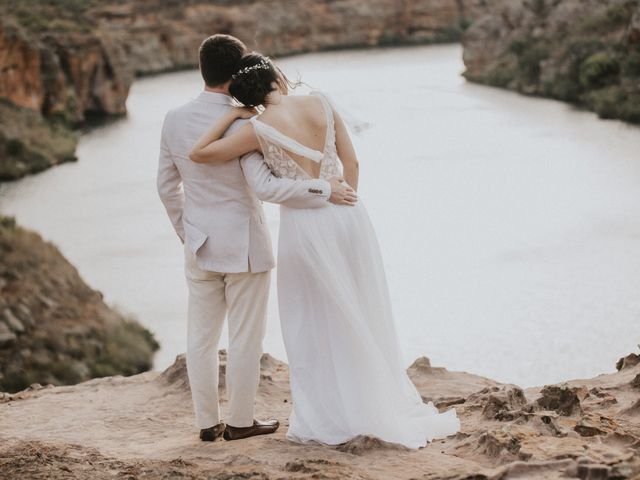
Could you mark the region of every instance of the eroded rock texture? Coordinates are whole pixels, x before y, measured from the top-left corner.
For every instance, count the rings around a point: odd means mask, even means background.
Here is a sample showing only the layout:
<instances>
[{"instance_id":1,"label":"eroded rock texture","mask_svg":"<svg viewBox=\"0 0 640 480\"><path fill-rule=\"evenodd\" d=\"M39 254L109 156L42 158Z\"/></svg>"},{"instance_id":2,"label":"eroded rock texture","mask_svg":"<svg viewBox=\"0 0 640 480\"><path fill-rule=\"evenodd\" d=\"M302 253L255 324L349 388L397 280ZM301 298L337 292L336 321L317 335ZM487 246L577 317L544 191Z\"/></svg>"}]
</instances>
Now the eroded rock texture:
<instances>
[{"instance_id":1,"label":"eroded rock texture","mask_svg":"<svg viewBox=\"0 0 640 480\"><path fill-rule=\"evenodd\" d=\"M278 418L284 424L276 434L237 442L200 442L194 427L184 356L163 373L149 372L131 378L109 377L74 386L31 390L8 396L0 406L3 427L0 433L0 470L11 478L111 478L118 476L138 478L245 479L360 479L483 480L528 479L637 479L640 473L640 400L631 382L640 372L640 365L630 366L616 373L539 388L523 389L465 373L434 367L423 357L408 370L423 397L438 404L445 399L458 398L455 407L462 421L462 432L445 439L437 440L422 450L412 451L363 434L338 447L290 444L284 437L291 408L287 366L266 354L263 358L256 416ZM42 425L43 429L24 429L26 422ZM225 388L221 387L222 407L226 411ZM224 376L225 355L222 351L220 374Z\"/></svg>"},{"instance_id":2,"label":"eroded rock texture","mask_svg":"<svg viewBox=\"0 0 640 480\"><path fill-rule=\"evenodd\" d=\"M604 118L616 118L640 124L640 3L636 0L486 0L485 14L478 16L463 36L465 75L467 79L529 94L545 96L576 103L594 111Z\"/></svg>"}]
</instances>

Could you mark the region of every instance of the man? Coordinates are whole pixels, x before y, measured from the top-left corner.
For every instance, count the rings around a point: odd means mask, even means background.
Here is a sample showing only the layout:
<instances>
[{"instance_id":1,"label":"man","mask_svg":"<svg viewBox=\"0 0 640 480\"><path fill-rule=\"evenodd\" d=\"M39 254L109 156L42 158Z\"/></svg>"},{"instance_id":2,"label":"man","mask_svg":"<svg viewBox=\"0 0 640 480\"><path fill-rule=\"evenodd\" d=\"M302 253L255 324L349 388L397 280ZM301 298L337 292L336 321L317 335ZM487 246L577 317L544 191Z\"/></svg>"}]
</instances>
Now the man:
<instances>
[{"instance_id":1,"label":"man","mask_svg":"<svg viewBox=\"0 0 640 480\"><path fill-rule=\"evenodd\" d=\"M197 425L202 441L214 441L222 435L227 441L275 432L279 425L276 420L260 421L254 419L254 403L260 375L260 360L265 329L270 276L274 263L270 238L259 199L296 208L322 208L330 201L343 205L351 194L339 181L309 180L298 182L273 176L258 152L221 164L198 164L189 160L189 152L201 135L234 104L227 87L246 48L238 39L227 35L213 35L201 44L199 52L200 68L206 87L195 99L167 114L163 125L158 174L158 191L177 234L185 247L185 270L189 293L188 307L187 366ZM229 343L227 356L226 383L229 405L229 415L225 426L220 417L218 399L218 344L225 317L228 317ZM239 120L231 127L230 132L244 124Z\"/></svg>"}]
</instances>

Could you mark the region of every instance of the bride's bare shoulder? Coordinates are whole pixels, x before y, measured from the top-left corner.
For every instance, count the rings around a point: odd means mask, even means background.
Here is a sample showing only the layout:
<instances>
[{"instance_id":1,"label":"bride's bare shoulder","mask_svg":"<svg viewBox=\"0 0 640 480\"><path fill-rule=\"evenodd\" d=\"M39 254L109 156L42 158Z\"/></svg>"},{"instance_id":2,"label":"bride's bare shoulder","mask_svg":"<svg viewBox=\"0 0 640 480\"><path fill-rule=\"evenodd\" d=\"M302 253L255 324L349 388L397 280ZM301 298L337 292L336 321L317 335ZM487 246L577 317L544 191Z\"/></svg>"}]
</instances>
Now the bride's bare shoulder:
<instances>
[{"instance_id":1,"label":"bride's bare shoulder","mask_svg":"<svg viewBox=\"0 0 640 480\"><path fill-rule=\"evenodd\" d=\"M279 103L271 105L264 110L257 118L261 121L276 127L291 123L292 117L299 118L308 116L311 112L315 112L320 101L315 95L305 94L307 95L291 95L283 98Z\"/></svg>"},{"instance_id":2,"label":"bride's bare shoulder","mask_svg":"<svg viewBox=\"0 0 640 480\"><path fill-rule=\"evenodd\" d=\"M320 112L321 102L317 95L307 94L301 95L293 95L288 97L286 101L287 101L289 108L284 107L287 112L290 116L291 114L304 117L314 117L319 110Z\"/></svg>"}]
</instances>

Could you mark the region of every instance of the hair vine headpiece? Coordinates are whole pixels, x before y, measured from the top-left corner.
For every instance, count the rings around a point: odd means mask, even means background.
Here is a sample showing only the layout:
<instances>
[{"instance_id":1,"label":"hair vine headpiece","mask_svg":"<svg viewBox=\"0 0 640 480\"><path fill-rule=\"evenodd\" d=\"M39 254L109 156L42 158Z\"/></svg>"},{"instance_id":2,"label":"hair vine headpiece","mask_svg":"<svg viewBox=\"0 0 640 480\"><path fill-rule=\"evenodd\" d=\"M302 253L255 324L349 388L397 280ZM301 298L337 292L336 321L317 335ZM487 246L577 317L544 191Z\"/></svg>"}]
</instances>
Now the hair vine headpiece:
<instances>
[{"instance_id":1,"label":"hair vine headpiece","mask_svg":"<svg viewBox=\"0 0 640 480\"><path fill-rule=\"evenodd\" d=\"M268 59L263 59L260 63L241 69L230 77L235 80L236 79L241 75L244 74L249 73L250 71L262 69L267 70L271 67L270 66Z\"/></svg>"}]
</instances>

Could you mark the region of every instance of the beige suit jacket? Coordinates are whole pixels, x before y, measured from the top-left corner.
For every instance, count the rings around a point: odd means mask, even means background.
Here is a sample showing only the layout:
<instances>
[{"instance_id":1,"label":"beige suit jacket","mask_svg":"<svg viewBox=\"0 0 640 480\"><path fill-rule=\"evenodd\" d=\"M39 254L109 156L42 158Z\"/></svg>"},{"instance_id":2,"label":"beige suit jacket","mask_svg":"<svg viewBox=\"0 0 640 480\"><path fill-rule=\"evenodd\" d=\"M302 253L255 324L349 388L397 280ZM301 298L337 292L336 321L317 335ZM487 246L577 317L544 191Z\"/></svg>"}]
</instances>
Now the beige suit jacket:
<instances>
[{"instance_id":1,"label":"beige suit jacket","mask_svg":"<svg viewBox=\"0 0 640 480\"><path fill-rule=\"evenodd\" d=\"M275 177L264 162L260 153L255 152L222 164L197 164L188 158L191 148L205 131L234 105L231 97L223 94L204 91L192 101L167 113L163 126L157 178L158 192L178 236L196 256L197 264L200 269L224 273L263 272L275 266L269 233L260 200L282 204L294 208L318 208L326 206L331 192L330 184L323 180L298 181ZM227 134L242 126L245 121L236 121Z\"/></svg>"}]
</instances>

